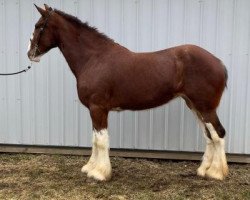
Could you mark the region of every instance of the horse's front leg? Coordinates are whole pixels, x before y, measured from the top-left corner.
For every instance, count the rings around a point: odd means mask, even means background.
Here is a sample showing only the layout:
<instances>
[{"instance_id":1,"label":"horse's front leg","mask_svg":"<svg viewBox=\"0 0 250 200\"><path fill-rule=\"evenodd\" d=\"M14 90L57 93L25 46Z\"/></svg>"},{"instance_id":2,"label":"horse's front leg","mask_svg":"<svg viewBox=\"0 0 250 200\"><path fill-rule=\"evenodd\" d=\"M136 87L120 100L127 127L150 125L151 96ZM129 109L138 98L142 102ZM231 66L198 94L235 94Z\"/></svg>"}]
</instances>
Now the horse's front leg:
<instances>
[{"instance_id":1,"label":"horse's front leg","mask_svg":"<svg viewBox=\"0 0 250 200\"><path fill-rule=\"evenodd\" d=\"M107 129L108 111L95 105L90 107L90 112L92 120L93 126L93 143L92 154L88 163L82 169L82 171L87 173L88 177L91 177L97 180L104 181L109 180L111 177L111 165L109 157L109 138Z\"/></svg>"},{"instance_id":2,"label":"horse's front leg","mask_svg":"<svg viewBox=\"0 0 250 200\"><path fill-rule=\"evenodd\" d=\"M98 154L96 140L96 136L95 131L93 131L92 142L92 153L90 158L87 164L83 166L81 170L83 173L87 173L91 171L96 165L97 157Z\"/></svg>"}]
</instances>

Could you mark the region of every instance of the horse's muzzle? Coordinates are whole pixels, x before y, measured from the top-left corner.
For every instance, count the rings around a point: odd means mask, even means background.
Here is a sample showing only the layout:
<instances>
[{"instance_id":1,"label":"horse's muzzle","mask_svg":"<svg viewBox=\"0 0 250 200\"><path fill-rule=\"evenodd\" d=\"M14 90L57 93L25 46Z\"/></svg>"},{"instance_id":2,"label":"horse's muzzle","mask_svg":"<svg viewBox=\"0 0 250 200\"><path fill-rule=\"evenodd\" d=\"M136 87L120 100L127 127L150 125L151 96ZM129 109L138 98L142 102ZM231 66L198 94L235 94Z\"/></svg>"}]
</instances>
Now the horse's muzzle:
<instances>
[{"instance_id":1,"label":"horse's muzzle","mask_svg":"<svg viewBox=\"0 0 250 200\"><path fill-rule=\"evenodd\" d=\"M29 59L31 60L29 61L38 62L39 62L42 55L35 56L33 52L34 51L29 51L27 54Z\"/></svg>"}]
</instances>

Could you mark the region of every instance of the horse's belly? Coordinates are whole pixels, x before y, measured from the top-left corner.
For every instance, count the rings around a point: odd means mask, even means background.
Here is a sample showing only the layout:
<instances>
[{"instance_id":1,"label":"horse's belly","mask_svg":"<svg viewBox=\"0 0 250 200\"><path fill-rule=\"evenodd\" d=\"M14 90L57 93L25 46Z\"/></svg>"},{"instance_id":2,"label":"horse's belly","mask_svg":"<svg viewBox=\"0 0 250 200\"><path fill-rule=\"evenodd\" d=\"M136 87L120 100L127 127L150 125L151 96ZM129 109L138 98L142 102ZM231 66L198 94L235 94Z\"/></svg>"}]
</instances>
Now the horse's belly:
<instances>
[{"instance_id":1,"label":"horse's belly","mask_svg":"<svg viewBox=\"0 0 250 200\"><path fill-rule=\"evenodd\" d=\"M136 94L127 92L126 95L123 100L121 106L118 107L122 109L122 110L126 109L131 110L141 110L148 109L160 106L166 103L172 99L174 98L175 94L173 90L168 90L160 91L162 90L158 91L150 91L146 93L140 92L139 92Z\"/></svg>"}]
</instances>

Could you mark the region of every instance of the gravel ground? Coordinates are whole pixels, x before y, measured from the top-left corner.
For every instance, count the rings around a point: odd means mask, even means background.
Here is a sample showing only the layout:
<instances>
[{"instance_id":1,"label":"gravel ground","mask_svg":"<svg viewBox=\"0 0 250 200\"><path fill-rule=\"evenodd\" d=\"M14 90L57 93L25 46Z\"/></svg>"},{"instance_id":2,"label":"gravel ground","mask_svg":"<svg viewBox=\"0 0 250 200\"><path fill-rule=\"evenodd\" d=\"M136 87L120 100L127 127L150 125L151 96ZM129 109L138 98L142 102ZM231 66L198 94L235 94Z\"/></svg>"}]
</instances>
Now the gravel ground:
<instances>
[{"instance_id":1,"label":"gravel ground","mask_svg":"<svg viewBox=\"0 0 250 200\"><path fill-rule=\"evenodd\" d=\"M97 182L88 178L80 172L82 165L87 162L87 157L75 156L51 155L13 154L0 154L0 200L11 199L29 199L33 200L37 199L60 200L65 199L70 200L87 199L85 200L98 199L123 200L156 199L171 199L175 200L182 199L223 199L227 200L232 199L250 199L250 164L229 164L230 173L226 180L220 181L197 177L196 170L199 166L199 162L184 161L180 162L165 160L128 159L112 157L111 160L113 168L113 178L108 182Z\"/></svg>"}]
</instances>

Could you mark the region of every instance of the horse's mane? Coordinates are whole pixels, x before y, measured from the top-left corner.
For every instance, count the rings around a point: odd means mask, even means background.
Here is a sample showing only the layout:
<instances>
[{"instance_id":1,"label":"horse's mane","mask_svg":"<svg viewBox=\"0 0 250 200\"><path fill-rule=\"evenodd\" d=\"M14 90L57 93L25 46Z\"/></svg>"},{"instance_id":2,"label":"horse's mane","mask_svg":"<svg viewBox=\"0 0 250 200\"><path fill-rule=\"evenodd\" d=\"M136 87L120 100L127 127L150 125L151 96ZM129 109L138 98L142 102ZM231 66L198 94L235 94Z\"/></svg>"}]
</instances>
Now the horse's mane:
<instances>
[{"instance_id":1,"label":"horse's mane","mask_svg":"<svg viewBox=\"0 0 250 200\"><path fill-rule=\"evenodd\" d=\"M99 32L96 27L94 27L90 26L87 22L83 22L79 19L76 17L66 13L60 10L54 9L54 13L55 12L61 16L68 21L72 23L77 26L77 27L86 29L93 33L94 33L99 36L99 37L104 39L106 40L113 41L112 39L107 36L103 33Z\"/></svg>"}]
</instances>

